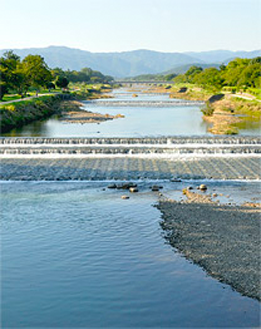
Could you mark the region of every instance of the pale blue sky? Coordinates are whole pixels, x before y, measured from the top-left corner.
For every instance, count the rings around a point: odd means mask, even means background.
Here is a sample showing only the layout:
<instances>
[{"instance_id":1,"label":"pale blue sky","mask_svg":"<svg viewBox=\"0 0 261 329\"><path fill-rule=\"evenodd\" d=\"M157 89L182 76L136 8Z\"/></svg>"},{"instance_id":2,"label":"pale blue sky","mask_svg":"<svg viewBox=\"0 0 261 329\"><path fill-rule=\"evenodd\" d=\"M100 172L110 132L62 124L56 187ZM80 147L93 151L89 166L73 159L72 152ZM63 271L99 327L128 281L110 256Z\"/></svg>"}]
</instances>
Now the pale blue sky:
<instances>
[{"instance_id":1,"label":"pale blue sky","mask_svg":"<svg viewBox=\"0 0 261 329\"><path fill-rule=\"evenodd\" d=\"M122 51L138 49L148 49L169 52L197 51L218 49L241 50L252 50L260 48L261 0L1 0L0 37L0 48L11 48L44 47L51 45L62 45L97 52Z\"/></svg>"}]
</instances>

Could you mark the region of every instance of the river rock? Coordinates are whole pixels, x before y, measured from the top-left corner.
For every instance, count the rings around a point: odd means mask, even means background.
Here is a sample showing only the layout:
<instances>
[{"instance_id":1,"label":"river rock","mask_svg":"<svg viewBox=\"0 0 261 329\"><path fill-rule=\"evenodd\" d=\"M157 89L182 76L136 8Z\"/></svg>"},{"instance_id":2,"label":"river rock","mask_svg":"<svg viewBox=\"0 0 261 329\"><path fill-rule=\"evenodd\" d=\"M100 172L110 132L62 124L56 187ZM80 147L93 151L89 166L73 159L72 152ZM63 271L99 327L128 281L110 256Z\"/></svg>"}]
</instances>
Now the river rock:
<instances>
[{"instance_id":1,"label":"river rock","mask_svg":"<svg viewBox=\"0 0 261 329\"><path fill-rule=\"evenodd\" d=\"M118 189L123 189L127 190L131 188L136 188L137 186L137 184L130 182L126 183L124 183L117 186Z\"/></svg>"},{"instance_id":2,"label":"river rock","mask_svg":"<svg viewBox=\"0 0 261 329\"><path fill-rule=\"evenodd\" d=\"M117 185L113 183L114 184L109 184L107 187L107 188L112 189L118 188L117 187Z\"/></svg>"},{"instance_id":3,"label":"river rock","mask_svg":"<svg viewBox=\"0 0 261 329\"><path fill-rule=\"evenodd\" d=\"M187 189L188 190L192 190L194 188L192 186L188 186Z\"/></svg>"},{"instance_id":4,"label":"river rock","mask_svg":"<svg viewBox=\"0 0 261 329\"><path fill-rule=\"evenodd\" d=\"M173 178L169 181L174 182L182 182L182 180L178 178Z\"/></svg>"},{"instance_id":5,"label":"river rock","mask_svg":"<svg viewBox=\"0 0 261 329\"><path fill-rule=\"evenodd\" d=\"M201 184L199 187L200 190L202 191L206 191L207 190L207 186L205 184Z\"/></svg>"},{"instance_id":6,"label":"river rock","mask_svg":"<svg viewBox=\"0 0 261 329\"><path fill-rule=\"evenodd\" d=\"M129 190L131 193L135 193L138 192L138 188L136 187L130 187Z\"/></svg>"},{"instance_id":7,"label":"river rock","mask_svg":"<svg viewBox=\"0 0 261 329\"><path fill-rule=\"evenodd\" d=\"M159 191L160 187L156 185L153 185L151 188L152 191L154 192Z\"/></svg>"},{"instance_id":8,"label":"river rock","mask_svg":"<svg viewBox=\"0 0 261 329\"><path fill-rule=\"evenodd\" d=\"M122 195L121 198L124 199L129 199L129 196L125 195Z\"/></svg>"},{"instance_id":9,"label":"river rock","mask_svg":"<svg viewBox=\"0 0 261 329\"><path fill-rule=\"evenodd\" d=\"M217 193L213 193L212 196L213 197L217 197L219 195Z\"/></svg>"}]
</instances>

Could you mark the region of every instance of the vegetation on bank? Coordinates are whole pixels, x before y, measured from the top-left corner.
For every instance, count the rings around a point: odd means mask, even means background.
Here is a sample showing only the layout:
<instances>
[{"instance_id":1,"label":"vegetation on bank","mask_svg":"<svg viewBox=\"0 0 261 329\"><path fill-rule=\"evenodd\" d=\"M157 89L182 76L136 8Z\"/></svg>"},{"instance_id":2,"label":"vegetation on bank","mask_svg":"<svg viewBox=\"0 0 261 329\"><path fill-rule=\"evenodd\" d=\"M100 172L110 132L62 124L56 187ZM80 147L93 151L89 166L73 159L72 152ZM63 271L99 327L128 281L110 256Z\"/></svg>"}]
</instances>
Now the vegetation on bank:
<instances>
[{"instance_id":1,"label":"vegetation on bank","mask_svg":"<svg viewBox=\"0 0 261 329\"><path fill-rule=\"evenodd\" d=\"M65 93L50 94L16 102L0 105L0 132L4 133L10 131L11 129L21 127L26 124L39 120L44 119L56 114L60 116L67 111L72 110L76 110L75 103L71 100L77 100L97 98L104 97L101 92L110 90L110 86L101 84L93 86L89 85L83 88L73 86L75 90L64 92Z\"/></svg>"},{"instance_id":2,"label":"vegetation on bank","mask_svg":"<svg viewBox=\"0 0 261 329\"><path fill-rule=\"evenodd\" d=\"M172 87L170 95L171 98L179 98L191 100L204 100L205 104L201 110L203 114L203 119L212 125L208 130L214 134L238 134L239 129L250 128L260 128L261 124L261 102L254 97L251 99L249 94L236 94L221 90L222 91L215 94L209 90L190 84L179 84ZM187 90L184 92L178 92L182 89L181 86ZM249 98L248 100L241 97Z\"/></svg>"},{"instance_id":3,"label":"vegetation on bank","mask_svg":"<svg viewBox=\"0 0 261 329\"><path fill-rule=\"evenodd\" d=\"M0 124L1 132L4 133L9 131L13 128L20 127L28 123L38 120L46 118L56 113L59 113L59 108L62 100L60 96L48 95L50 96L44 96L37 98L32 99L6 105L0 107Z\"/></svg>"},{"instance_id":4,"label":"vegetation on bank","mask_svg":"<svg viewBox=\"0 0 261 329\"><path fill-rule=\"evenodd\" d=\"M103 75L101 72L93 70L89 68L84 68L80 71L70 70L65 71L59 68L50 69L45 62L43 57L36 55L28 55L23 60L11 51L7 51L0 59L0 99L9 94L15 99L27 96L28 92L40 93L47 88L49 92L56 89L67 89L70 83L95 84L105 84L113 81L112 77Z\"/></svg>"},{"instance_id":5,"label":"vegetation on bank","mask_svg":"<svg viewBox=\"0 0 261 329\"><path fill-rule=\"evenodd\" d=\"M60 68L50 69L45 62L43 57L36 55L28 55L23 60L11 51L7 51L0 59L0 98L3 102L0 106L0 131L4 133L14 128L22 126L31 122L49 117L54 114L60 115L63 110L63 101L68 99L75 100L80 100L90 98L96 98L104 91L109 91L111 88L112 77L103 75L101 72L93 70L89 68L84 68L80 71L64 71ZM34 98L22 100L29 97Z\"/></svg>"}]
</instances>

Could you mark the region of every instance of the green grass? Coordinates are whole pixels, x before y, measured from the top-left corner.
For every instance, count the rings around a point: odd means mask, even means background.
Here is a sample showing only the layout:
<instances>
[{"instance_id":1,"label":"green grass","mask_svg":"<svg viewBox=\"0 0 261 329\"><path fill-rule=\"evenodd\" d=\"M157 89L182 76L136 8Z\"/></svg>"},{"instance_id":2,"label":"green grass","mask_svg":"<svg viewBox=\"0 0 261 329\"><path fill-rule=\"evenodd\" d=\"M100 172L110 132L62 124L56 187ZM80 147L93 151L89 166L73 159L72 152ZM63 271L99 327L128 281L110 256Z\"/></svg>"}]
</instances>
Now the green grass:
<instances>
[{"instance_id":1,"label":"green grass","mask_svg":"<svg viewBox=\"0 0 261 329\"><path fill-rule=\"evenodd\" d=\"M21 96L19 95L10 95L6 94L6 96L5 94L1 101L4 102L6 102L14 100L21 99Z\"/></svg>"},{"instance_id":2,"label":"green grass","mask_svg":"<svg viewBox=\"0 0 261 329\"><path fill-rule=\"evenodd\" d=\"M18 105L23 105L30 104L36 101L37 100L44 100L49 99L47 98L54 96L52 95L47 95L43 96L40 96L36 98L34 98L27 100L22 100L19 102L15 102L7 104L3 103L4 104L0 104L0 108L2 108L6 106L8 106L8 107L13 105L14 106L20 104Z\"/></svg>"}]
</instances>

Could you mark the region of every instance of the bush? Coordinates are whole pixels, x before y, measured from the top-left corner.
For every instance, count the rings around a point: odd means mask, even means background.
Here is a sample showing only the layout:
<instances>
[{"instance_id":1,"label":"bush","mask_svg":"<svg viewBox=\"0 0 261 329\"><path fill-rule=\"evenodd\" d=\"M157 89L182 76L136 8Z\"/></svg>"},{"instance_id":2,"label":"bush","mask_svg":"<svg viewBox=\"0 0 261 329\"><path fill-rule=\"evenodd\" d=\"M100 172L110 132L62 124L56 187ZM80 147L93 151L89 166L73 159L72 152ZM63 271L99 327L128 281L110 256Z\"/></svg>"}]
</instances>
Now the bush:
<instances>
[{"instance_id":1,"label":"bush","mask_svg":"<svg viewBox=\"0 0 261 329\"><path fill-rule=\"evenodd\" d=\"M205 116L209 116L213 115L214 109L209 102L206 102L205 106L201 109L201 111Z\"/></svg>"}]
</instances>

